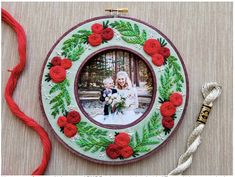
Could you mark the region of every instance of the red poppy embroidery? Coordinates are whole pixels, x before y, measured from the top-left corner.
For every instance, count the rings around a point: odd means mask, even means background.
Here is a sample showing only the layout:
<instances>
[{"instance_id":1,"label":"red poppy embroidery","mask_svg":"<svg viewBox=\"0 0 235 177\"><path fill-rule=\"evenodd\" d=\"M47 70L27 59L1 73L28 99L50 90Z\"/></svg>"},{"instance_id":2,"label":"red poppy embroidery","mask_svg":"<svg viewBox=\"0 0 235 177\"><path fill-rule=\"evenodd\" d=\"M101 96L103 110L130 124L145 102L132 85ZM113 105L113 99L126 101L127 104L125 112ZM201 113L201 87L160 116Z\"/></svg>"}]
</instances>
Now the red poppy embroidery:
<instances>
[{"instance_id":1,"label":"red poppy embroidery","mask_svg":"<svg viewBox=\"0 0 235 177\"><path fill-rule=\"evenodd\" d=\"M170 102L175 106L179 106L183 103L183 99L181 94L177 93L173 93L170 97Z\"/></svg>"},{"instance_id":2,"label":"red poppy embroidery","mask_svg":"<svg viewBox=\"0 0 235 177\"><path fill-rule=\"evenodd\" d=\"M70 138L76 135L77 131L77 127L74 125L70 123L66 124L64 128L64 132L65 136L66 136Z\"/></svg>"},{"instance_id":3,"label":"red poppy embroidery","mask_svg":"<svg viewBox=\"0 0 235 177\"><path fill-rule=\"evenodd\" d=\"M64 116L60 116L57 121L58 126L62 128L63 127L68 123L67 120L68 119Z\"/></svg>"},{"instance_id":4,"label":"red poppy embroidery","mask_svg":"<svg viewBox=\"0 0 235 177\"><path fill-rule=\"evenodd\" d=\"M51 78L53 82L58 83L64 81L66 77L66 72L64 68L60 66L55 66L51 67L49 72L50 78Z\"/></svg>"},{"instance_id":5,"label":"red poppy embroidery","mask_svg":"<svg viewBox=\"0 0 235 177\"><path fill-rule=\"evenodd\" d=\"M161 46L158 40L154 39L148 39L144 44L144 48L143 48L146 53L151 56L159 52L159 50Z\"/></svg>"},{"instance_id":6,"label":"red poppy embroidery","mask_svg":"<svg viewBox=\"0 0 235 177\"><path fill-rule=\"evenodd\" d=\"M76 111L72 111L68 113L67 118L68 123L76 124L80 122L81 118L79 113Z\"/></svg>"},{"instance_id":7,"label":"red poppy embroidery","mask_svg":"<svg viewBox=\"0 0 235 177\"><path fill-rule=\"evenodd\" d=\"M170 50L166 47L161 47L159 51L159 55L160 53L164 58L168 58L170 55Z\"/></svg>"},{"instance_id":8,"label":"red poppy embroidery","mask_svg":"<svg viewBox=\"0 0 235 177\"><path fill-rule=\"evenodd\" d=\"M102 32L101 34L103 39L106 40L111 40L113 38L114 34L113 30L110 28L105 28Z\"/></svg>"},{"instance_id":9,"label":"red poppy embroidery","mask_svg":"<svg viewBox=\"0 0 235 177\"><path fill-rule=\"evenodd\" d=\"M95 33L100 34L101 33L103 29L103 25L99 24L100 23L96 23L92 25L91 28L92 32Z\"/></svg>"},{"instance_id":10,"label":"red poppy embroidery","mask_svg":"<svg viewBox=\"0 0 235 177\"><path fill-rule=\"evenodd\" d=\"M129 146L125 146L127 147L123 147L120 152L120 153L123 158L127 158L131 157L133 153L133 149Z\"/></svg>"},{"instance_id":11,"label":"red poppy embroidery","mask_svg":"<svg viewBox=\"0 0 235 177\"><path fill-rule=\"evenodd\" d=\"M91 34L88 38L88 42L89 42L91 46L97 46L101 44L102 42L102 38L100 34L92 33L94 34Z\"/></svg>"},{"instance_id":12,"label":"red poppy embroidery","mask_svg":"<svg viewBox=\"0 0 235 177\"><path fill-rule=\"evenodd\" d=\"M52 61L51 59L51 63L53 66L57 66L61 65L61 58L57 56L55 57L53 57Z\"/></svg>"},{"instance_id":13,"label":"red poppy embroidery","mask_svg":"<svg viewBox=\"0 0 235 177\"><path fill-rule=\"evenodd\" d=\"M172 117L163 117L162 121L162 125L164 128L168 128L169 129L173 128L174 124L174 121Z\"/></svg>"},{"instance_id":14,"label":"red poppy embroidery","mask_svg":"<svg viewBox=\"0 0 235 177\"><path fill-rule=\"evenodd\" d=\"M122 147L123 147L127 146L130 142L130 137L127 133L121 132L123 133L118 133L120 134L116 135L114 142L116 144Z\"/></svg>"},{"instance_id":15,"label":"red poppy embroidery","mask_svg":"<svg viewBox=\"0 0 235 177\"><path fill-rule=\"evenodd\" d=\"M158 54L154 54L152 57L152 61L154 65L158 66L162 66L164 62L164 57L162 55Z\"/></svg>"},{"instance_id":16,"label":"red poppy embroidery","mask_svg":"<svg viewBox=\"0 0 235 177\"><path fill-rule=\"evenodd\" d=\"M176 111L176 109L174 105L170 102L165 102L161 105L160 110L161 113L163 117L164 116L168 117L173 115Z\"/></svg>"},{"instance_id":17,"label":"red poppy embroidery","mask_svg":"<svg viewBox=\"0 0 235 177\"><path fill-rule=\"evenodd\" d=\"M106 148L106 152L107 156L111 158L112 159L117 159L120 155L120 153L121 147L116 144L108 144L110 145Z\"/></svg>"},{"instance_id":18,"label":"red poppy embroidery","mask_svg":"<svg viewBox=\"0 0 235 177\"><path fill-rule=\"evenodd\" d=\"M68 59L64 58L66 59L61 60L61 67L62 67L67 70L68 69L72 66L72 61Z\"/></svg>"}]
</instances>

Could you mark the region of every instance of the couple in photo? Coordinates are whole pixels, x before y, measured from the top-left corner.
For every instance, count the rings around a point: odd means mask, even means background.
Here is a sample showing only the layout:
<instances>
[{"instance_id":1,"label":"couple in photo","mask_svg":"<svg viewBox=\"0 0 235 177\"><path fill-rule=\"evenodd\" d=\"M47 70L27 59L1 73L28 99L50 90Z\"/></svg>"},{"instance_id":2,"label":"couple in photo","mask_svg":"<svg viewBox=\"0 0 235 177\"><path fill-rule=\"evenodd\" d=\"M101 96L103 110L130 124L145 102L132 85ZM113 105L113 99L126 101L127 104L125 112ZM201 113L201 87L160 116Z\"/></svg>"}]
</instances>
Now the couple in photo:
<instances>
[{"instance_id":1,"label":"couple in photo","mask_svg":"<svg viewBox=\"0 0 235 177\"><path fill-rule=\"evenodd\" d=\"M101 92L100 99L101 103L102 101L104 105L104 111L103 115L98 115L94 117L95 120L101 123L106 124L110 124L123 125L131 123L137 119L141 116L141 113L135 113L135 109L137 109L139 105L137 92L135 87L133 87L133 85L126 71L118 71L116 79L115 84L114 86L114 82L112 78L107 78L103 80L104 88Z\"/></svg>"}]
</instances>

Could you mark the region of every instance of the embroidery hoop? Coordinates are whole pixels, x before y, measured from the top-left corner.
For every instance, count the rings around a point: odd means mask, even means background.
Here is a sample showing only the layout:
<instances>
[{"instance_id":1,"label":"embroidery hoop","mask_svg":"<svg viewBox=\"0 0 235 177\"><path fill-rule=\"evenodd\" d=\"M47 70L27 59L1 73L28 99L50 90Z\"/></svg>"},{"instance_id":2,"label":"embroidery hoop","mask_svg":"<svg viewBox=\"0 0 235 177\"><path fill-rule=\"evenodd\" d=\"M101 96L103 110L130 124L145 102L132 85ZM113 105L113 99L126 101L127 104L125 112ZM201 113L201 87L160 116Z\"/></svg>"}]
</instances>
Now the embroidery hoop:
<instances>
[{"instance_id":1,"label":"embroidery hoop","mask_svg":"<svg viewBox=\"0 0 235 177\"><path fill-rule=\"evenodd\" d=\"M53 46L49 52L44 63L42 72L40 78L39 91L40 93L41 107L45 116L47 119L54 133L55 133L59 140L61 142L70 150L76 154L87 159L98 163L113 164L123 164L140 160L151 155L152 154L166 143L169 138L178 127L183 118L186 108L187 108L189 88L188 87L188 78L184 63L179 53L176 48L169 39L156 28L140 20L128 17L116 15L115 17L113 16L103 16L90 19L80 23L72 28L64 34L58 40ZM166 139L160 143L157 147L154 148L149 152L139 156L128 159L120 160L121 159L115 160L98 160L97 156L96 158L92 156L88 156L84 151L80 152L76 149L72 149L70 146L71 144L67 142L65 142L64 138L61 138L62 135L55 131L55 120L53 124L51 121L52 117L48 115L44 109L45 109L43 102L45 102L45 97L41 94L43 93L41 89L43 87L43 83L42 83L44 79L46 64L51 60L52 56L56 56L51 53L55 52L55 50L54 49L58 47L67 35L71 34L75 30L77 30L84 25L88 24L92 22L99 22L103 20L107 20L108 19L112 20L115 19L120 19L141 25L154 31L160 36L167 41L168 46L170 46L170 51L176 54L178 60L177 61L181 66L182 71L184 75L184 87L185 91L184 104L183 111L182 109L180 116L176 117L177 123L172 130L169 135L167 135ZM82 57L78 60L83 60L83 62L88 58L86 57L82 58ZM101 50L105 50L108 48L106 47L99 49ZM75 109L81 114L83 112L77 109ZM85 119L85 116L82 116L82 120ZM151 62L151 59L150 61L148 57L148 61ZM73 90L77 88L75 86ZM151 110L154 109L152 106ZM93 55L95 54L93 51ZM142 122L142 119L141 121L138 122ZM57 128L59 128L58 125Z\"/></svg>"}]
</instances>

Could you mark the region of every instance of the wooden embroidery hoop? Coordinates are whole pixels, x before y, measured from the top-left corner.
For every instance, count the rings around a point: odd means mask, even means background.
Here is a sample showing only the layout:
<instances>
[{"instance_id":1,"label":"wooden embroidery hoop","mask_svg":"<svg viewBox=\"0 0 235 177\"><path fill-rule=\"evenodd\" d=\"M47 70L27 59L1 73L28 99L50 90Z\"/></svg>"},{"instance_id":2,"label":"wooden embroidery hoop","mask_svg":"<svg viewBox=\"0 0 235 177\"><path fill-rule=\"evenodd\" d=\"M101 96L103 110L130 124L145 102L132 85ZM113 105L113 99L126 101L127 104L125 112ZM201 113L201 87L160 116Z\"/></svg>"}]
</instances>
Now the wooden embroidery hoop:
<instances>
[{"instance_id":1,"label":"wooden embroidery hoop","mask_svg":"<svg viewBox=\"0 0 235 177\"><path fill-rule=\"evenodd\" d=\"M101 161L87 156L71 148L68 144L64 142L64 140L55 133L52 125L51 127L56 136L59 140L62 143L71 151L77 155L89 160L97 163L110 164L116 164L114 165L124 164L137 161L142 159L151 155L157 150L165 144L169 139L173 133L178 127L179 126L187 107L188 101L189 86L188 85L188 78L185 66L179 53L175 47L169 39L156 28L148 24L137 19L132 18L123 16L115 15L109 15L107 16L103 16L90 19L78 24L72 28L68 31L61 37L58 40L53 46L51 50L49 52L44 63L43 67L44 69L46 65L50 56L54 49L63 38L72 31L76 29L84 24L97 20L99 20L109 18L120 18L134 21L145 25L153 29L159 34L164 37L174 50L175 51L182 66L182 68L185 74L185 86L186 92L185 103L184 108L177 124L173 130L168 138L156 148L150 152L145 154L145 155L140 157L134 158L130 160L120 161L107 161L103 160ZM41 81L43 77L43 70L41 75L39 87L40 97L41 103L42 101L41 88L42 84ZM107 47L105 48L97 51L97 53L108 49L115 48L116 47ZM44 110L43 104L42 102L41 106L45 116L46 118L47 116ZM95 55L96 52L89 57L86 58L88 61L90 57L94 55ZM77 93L75 94L75 96L79 101ZM125 49L127 48L123 47L119 46L119 48ZM75 85L74 90L78 89L77 88L75 83ZM75 76L78 77L79 73ZM83 62L83 64L85 63L87 62ZM138 122L141 121L140 119ZM83 111L82 111L80 112L85 112ZM50 122L49 123L51 126Z\"/></svg>"}]
</instances>

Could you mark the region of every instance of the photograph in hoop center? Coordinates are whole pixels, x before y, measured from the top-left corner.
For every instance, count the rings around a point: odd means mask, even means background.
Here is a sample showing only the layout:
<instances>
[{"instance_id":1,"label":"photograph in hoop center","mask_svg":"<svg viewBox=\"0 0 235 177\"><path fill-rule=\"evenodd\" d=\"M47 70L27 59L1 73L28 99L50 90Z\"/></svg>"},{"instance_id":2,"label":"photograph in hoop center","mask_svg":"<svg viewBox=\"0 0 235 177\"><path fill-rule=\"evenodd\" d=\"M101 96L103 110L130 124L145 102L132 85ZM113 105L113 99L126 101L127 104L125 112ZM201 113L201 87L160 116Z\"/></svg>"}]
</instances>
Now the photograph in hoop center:
<instances>
[{"instance_id":1,"label":"photograph in hoop center","mask_svg":"<svg viewBox=\"0 0 235 177\"><path fill-rule=\"evenodd\" d=\"M78 96L80 105L90 118L104 125L126 125L132 123L144 115L144 114L148 109L151 103L153 95L153 77L151 71L145 61L135 54L125 50L108 50L95 55L87 61L80 71L78 77Z\"/></svg>"}]
</instances>

